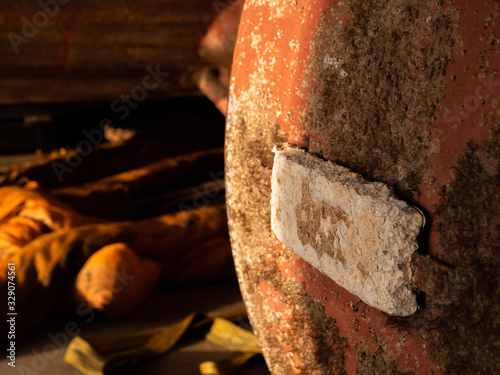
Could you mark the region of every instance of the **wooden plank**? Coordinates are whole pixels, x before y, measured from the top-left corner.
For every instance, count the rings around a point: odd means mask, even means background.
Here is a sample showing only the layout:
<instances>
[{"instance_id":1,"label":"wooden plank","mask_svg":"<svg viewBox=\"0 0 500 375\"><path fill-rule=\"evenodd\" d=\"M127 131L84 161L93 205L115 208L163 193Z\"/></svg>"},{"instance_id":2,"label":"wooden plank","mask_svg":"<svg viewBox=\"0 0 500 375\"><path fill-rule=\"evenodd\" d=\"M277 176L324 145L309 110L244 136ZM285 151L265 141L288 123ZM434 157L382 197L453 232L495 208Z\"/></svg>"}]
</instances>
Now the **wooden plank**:
<instances>
[{"instance_id":1,"label":"wooden plank","mask_svg":"<svg viewBox=\"0 0 500 375\"><path fill-rule=\"evenodd\" d=\"M51 102L69 102L95 100L114 100L142 83L146 67L161 65L161 70L171 74L158 87L148 93L148 98L190 95L198 92L195 85L189 81L182 85L178 82L190 65L197 61L196 45L216 13L213 2L206 0L188 0L181 2L173 0L153 0L140 2L128 1L113 3L92 0L85 2L69 2L65 5L58 5L57 12L44 21L43 15L50 13L43 10L37 2L11 2L0 4L0 34L7 36L0 40L0 69L2 73L0 93L0 103Z\"/></svg>"}]
</instances>

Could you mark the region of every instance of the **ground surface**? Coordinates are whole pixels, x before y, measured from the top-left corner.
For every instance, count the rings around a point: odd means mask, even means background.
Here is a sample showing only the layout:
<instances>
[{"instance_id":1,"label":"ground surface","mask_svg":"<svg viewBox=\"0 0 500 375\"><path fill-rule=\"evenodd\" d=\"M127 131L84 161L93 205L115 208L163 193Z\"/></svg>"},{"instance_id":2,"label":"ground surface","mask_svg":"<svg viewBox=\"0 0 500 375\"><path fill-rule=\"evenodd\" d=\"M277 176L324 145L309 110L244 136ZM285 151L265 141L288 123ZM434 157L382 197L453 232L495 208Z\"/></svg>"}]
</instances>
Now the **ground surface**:
<instances>
[{"instance_id":1,"label":"ground surface","mask_svg":"<svg viewBox=\"0 0 500 375\"><path fill-rule=\"evenodd\" d=\"M0 373L6 375L23 374L19 371L24 364L25 374L50 375L77 375L81 373L63 361L66 345L59 346L56 356L44 365L33 361L40 357L36 353L42 353L44 346L51 342L48 336L49 332L55 335L64 331L65 324L74 320L84 334L101 335L120 334L152 328L178 321L193 311L205 312L216 311L222 313L242 308L243 304L237 283L233 282L202 286L156 291L134 315L121 322L111 322L97 319L89 325L82 318L76 319L68 316L49 319L45 324L17 341L17 347L16 370L8 367L6 358L0 359ZM198 367L201 362L222 360L231 356L231 352L215 344L193 337L187 337L182 339L171 352L156 360L141 363L118 370L113 373L130 375L141 374L162 374L199 375ZM240 375L263 375L269 373L263 360L259 358L249 364ZM31 373L27 369L33 369Z\"/></svg>"}]
</instances>

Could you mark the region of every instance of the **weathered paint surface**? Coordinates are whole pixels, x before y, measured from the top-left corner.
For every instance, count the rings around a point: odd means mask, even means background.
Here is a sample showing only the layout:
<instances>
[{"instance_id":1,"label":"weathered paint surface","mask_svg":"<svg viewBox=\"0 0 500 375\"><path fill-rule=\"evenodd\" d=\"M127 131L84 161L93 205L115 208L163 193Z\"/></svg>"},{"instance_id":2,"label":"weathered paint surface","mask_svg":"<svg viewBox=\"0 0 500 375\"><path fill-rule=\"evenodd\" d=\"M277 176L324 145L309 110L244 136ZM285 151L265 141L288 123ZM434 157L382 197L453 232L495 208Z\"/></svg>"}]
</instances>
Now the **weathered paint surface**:
<instances>
[{"instance_id":1,"label":"weathered paint surface","mask_svg":"<svg viewBox=\"0 0 500 375\"><path fill-rule=\"evenodd\" d=\"M497 80L499 47L498 1L376 1L276 0L272 1L246 0L241 21L232 72L226 139L228 210L232 246L242 293L269 366L273 374L384 373L499 373L498 324L499 211L500 207L498 162L500 158L498 127L500 88ZM422 296L417 314L392 322L378 309L369 307L292 252L273 236L270 224L271 171L273 166L273 147L284 142L296 144L362 174L365 178L390 184L400 198L422 208L430 224L420 242L420 255L415 262L415 283Z\"/></svg>"}]
</instances>

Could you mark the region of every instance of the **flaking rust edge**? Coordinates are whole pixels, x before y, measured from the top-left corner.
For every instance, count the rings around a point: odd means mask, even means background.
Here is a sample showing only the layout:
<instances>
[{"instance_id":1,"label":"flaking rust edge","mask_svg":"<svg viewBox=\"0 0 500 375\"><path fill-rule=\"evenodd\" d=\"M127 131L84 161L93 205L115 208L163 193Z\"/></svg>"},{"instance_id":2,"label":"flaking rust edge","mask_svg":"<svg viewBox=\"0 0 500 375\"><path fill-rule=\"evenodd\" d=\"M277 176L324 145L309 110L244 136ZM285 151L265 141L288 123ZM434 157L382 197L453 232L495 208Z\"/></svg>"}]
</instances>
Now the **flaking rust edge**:
<instances>
[{"instance_id":1,"label":"flaking rust edge","mask_svg":"<svg viewBox=\"0 0 500 375\"><path fill-rule=\"evenodd\" d=\"M468 180L463 173L472 173L482 166L493 175L478 179L476 188L490 192L492 207L498 207L498 194L492 197L491 181L498 178L498 173L487 160L498 162L498 111L499 91L497 86L476 110L463 112L461 105L475 91L481 75L496 79L499 47L497 18L498 2L489 1L482 7L471 1L427 1L419 2L385 1L273 1L247 0L240 25L232 72L226 139L226 159L228 216L234 257L241 289L253 327L263 348L265 359L273 374L403 374L474 373L474 369L491 369L494 374L495 355L484 336L467 334L478 329L480 319L491 325L499 305L482 304L489 315L474 315L475 299L471 307L458 304L464 327L457 327L452 318L442 318L445 324L436 325L436 317L448 311L445 303L439 312L427 297L424 312L403 319L410 331L394 327L380 310L368 306L297 256L273 236L270 224L271 171L273 166L273 147L284 142L295 144L361 173L366 178L387 183L406 201L422 206L431 220L430 236L424 243L431 255L447 260L449 240L438 242L435 203L441 203L440 210L451 218L457 203L468 199L459 182ZM441 197L450 182L450 171L461 157L453 187L459 190L446 200ZM455 226L446 230L447 238L464 238L465 234L457 220L453 220ZM457 126L446 113L456 115L455 103L463 115ZM472 200L467 207L477 211L489 208ZM470 242L462 241L454 251L469 251ZM489 284L465 278L477 288L484 288ZM346 55L341 63L336 53L343 48ZM484 149L482 145L488 138L491 145ZM467 163L468 154L478 158ZM454 289L459 300L462 289ZM489 238L494 241L498 236L491 232ZM458 279L445 279L451 285ZM338 71L339 79L330 76Z\"/></svg>"},{"instance_id":2,"label":"flaking rust edge","mask_svg":"<svg viewBox=\"0 0 500 375\"><path fill-rule=\"evenodd\" d=\"M371 306L395 316L409 316L417 310L416 295L411 285L411 259L418 246L417 239L426 222L420 211L397 199L392 191L383 183L366 181L361 176L330 162L321 160L315 156L300 149L286 147L282 150L276 150L272 175L271 218L273 232L279 240L298 255L324 274Z\"/></svg>"}]
</instances>

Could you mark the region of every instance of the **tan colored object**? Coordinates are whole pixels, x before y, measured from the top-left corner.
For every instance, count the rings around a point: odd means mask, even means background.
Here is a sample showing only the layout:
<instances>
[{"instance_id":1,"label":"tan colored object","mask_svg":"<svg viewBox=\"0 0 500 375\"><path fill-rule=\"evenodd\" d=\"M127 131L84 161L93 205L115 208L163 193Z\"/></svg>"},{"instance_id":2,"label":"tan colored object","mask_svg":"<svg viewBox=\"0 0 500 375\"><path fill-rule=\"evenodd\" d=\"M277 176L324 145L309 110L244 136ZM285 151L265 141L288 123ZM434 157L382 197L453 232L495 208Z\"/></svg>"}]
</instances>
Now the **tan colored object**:
<instances>
[{"instance_id":1,"label":"tan colored object","mask_svg":"<svg viewBox=\"0 0 500 375\"><path fill-rule=\"evenodd\" d=\"M36 182L31 181L24 187L11 186L0 188L0 270L5 270L7 266L6 261L22 247L38 237L50 231L94 223L100 220L83 216L50 195L39 190Z\"/></svg>"},{"instance_id":2,"label":"tan colored object","mask_svg":"<svg viewBox=\"0 0 500 375\"><path fill-rule=\"evenodd\" d=\"M69 278L73 278L81 269L86 260L95 252L107 245L124 241L138 256L151 259L163 265L171 265L180 259L183 254L195 248L201 243L227 234L227 221L224 206L203 208L136 222L103 223L64 229L42 235L2 258L0 262L0 288L7 289L7 264L13 262L16 266L16 312L24 317L16 327L19 334L38 324L47 314ZM7 303L0 310L0 314L6 314ZM203 268L200 272L211 273L211 269ZM231 258L229 250L224 256Z\"/></svg>"},{"instance_id":3,"label":"tan colored object","mask_svg":"<svg viewBox=\"0 0 500 375\"><path fill-rule=\"evenodd\" d=\"M67 228L94 223L98 220L86 217L81 215L71 208L50 195L41 191L14 186L0 187L0 225L8 221L15 216L22 216L42 223L51 230Z\"/></svg>"},{"instance_id":4,"label":"tan colored object","mask_svg":"<svg viewBox=\"0 0 500 375\"><path fill-rule=\"evenodd\" d=\"M343 167L321 159L301 149L286 148L275 152L272 178L271 221L273 232L281 242L313 266L368 304L392 315L405 316L413 314L417 310L416 296L411 286L412 273L410 265L412 255L418 247L417 239L426 221L419 210L396 198L393 192L383 183L366 181L359 175Z\"/></svg>"},{"instance_id":5,"label":"tan colored object","mask_svg":"<svg viewBox=\"0 0 500 375\"><path fill-rule=\"evenodd\" d=\"M20 216L14 216L4 224L0 226L0 252L11 246L23 246L35 238L47 232L48 228L40 221L31 219L31 218Z\"/></svg>"},{"instance_id":6,"label":"tan colored object","mask_svg":"<svg viewBox=\"0 0 500 375\"><path fill-rule=\"evenodd\" d=\"M83 266L76 278L75 288L77 302L86 304L89 309L100 309L109 317L117 319L127 316L140 306L149 295L158 281L161 270L159 264L147 259L140 259L125 243L116 243L105 246L92 255Z\"/></svg>"}]
</instances>

